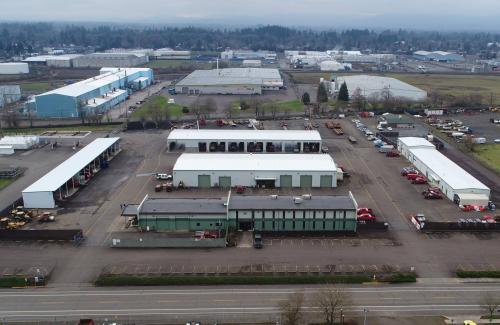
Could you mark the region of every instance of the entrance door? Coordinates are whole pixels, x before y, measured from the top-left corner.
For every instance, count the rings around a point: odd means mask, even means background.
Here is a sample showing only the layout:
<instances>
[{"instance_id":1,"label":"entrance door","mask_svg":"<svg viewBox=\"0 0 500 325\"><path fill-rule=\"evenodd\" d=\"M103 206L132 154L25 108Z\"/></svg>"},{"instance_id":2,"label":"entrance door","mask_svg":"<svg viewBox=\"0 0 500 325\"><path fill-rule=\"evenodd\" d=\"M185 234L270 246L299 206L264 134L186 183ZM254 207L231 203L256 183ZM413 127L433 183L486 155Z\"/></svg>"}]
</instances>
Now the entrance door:
<instances>
[{"instance_id":1,"label":"entrance door","mask_svg":"<svg viewBox=\"0 0 500 325\"><path fill-rule=\"evenodd\" d=\"M201 188L210 188L211 186L211 180L210 175L198 175L198 187Z\"/></svg>"},{"instance_id":2,"label":"entrance door","mask_svg":"<svg viewBox=\"0 0 500 325\"><path fill-rule=\"evenodd\" d=\"M252 230L253 228L253 222L251 221L240 221L238 225L239 230L246 231Z\"/></svg>"},{"instance_id":3,"label":"entrance door","mask_svg":"<svg viewBox=\"0 0 500 325\"><path fill-rule=\"evenodd\" d=\"M291 188L292 186L292 175L281 175L280 178L280 187L283 188Z\"/></svg>"},{"instance_id":4,"label":"entrance door","mask_svg":"<svg viewBox=\"0 0 500 325\"><path fill-rule=\"evenodd\" d=\"M300 178L300 187L305 188L312 188L312 175L301 175Z\"/></svg>"},{"instance_id":5,"label":"entrance door","mask_svg":"<svg viewBox=\"0 0 500 325\"><path fill-rule=\"evenodd\" d=\"M231 177L227 176L220 176L219 179L219 186L222 188L230 188L231 186Z\"/></svg>"},{"instance_id":6,"label":"entrance door","mask_svg":"<svg viewBox=\"0 0 500 325\"><path fill-rule=\"evenodd\" d=\"M273 179L259 179L255 181L258 188L275 188L275 180Z\"/></svg>"},{"instance_id":7,"label":"entrance door","mask_svg":"<svg viewBox=\"0 0 500 325\"><path fill-rule=\"evenodd\" d=\"M320 187L325 188L331 188L332 186L332 181L333 179L331 175L321 175L320 178Z\"/></svg>"}]
</instances>

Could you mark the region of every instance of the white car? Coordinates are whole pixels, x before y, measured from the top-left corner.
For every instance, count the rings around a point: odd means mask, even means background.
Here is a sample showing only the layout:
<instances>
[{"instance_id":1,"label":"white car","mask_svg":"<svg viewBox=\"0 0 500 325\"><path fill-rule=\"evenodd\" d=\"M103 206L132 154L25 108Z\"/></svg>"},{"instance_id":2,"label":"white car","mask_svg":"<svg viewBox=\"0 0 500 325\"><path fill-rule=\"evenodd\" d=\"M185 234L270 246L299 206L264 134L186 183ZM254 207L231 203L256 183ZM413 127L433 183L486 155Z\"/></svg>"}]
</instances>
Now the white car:
<instances>
[{"instance_id":1,"label":"white car","mask_svg":"<svg viewBox=\"0 0 500 325\"><path fill-rule=\"evenodd\" d=\"M495 143L500 143L500 137L499 139L495 139L494 142Z\"/></svg>"},{"instance_id":2,"label":"white car","mask_svg":"<svg viewBox=\"0 0 500 325\"><path fill-rule=\"evenodd\" d=\"M392 127L388 127L387 129L388 131L392 131L393 130Z\"/></svg>"}]
</instances>

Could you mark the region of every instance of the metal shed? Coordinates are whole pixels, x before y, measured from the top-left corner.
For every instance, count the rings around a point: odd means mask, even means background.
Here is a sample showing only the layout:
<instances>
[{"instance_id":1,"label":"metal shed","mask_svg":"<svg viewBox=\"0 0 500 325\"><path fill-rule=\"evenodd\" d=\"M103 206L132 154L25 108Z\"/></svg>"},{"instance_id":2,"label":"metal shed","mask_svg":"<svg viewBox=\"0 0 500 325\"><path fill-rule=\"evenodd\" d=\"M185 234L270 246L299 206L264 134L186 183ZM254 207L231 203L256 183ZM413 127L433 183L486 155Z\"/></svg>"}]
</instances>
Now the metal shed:
<instances>
[{"instance_id":1,"label":"metal shed","mask_svg":"<svg viewBox=\"0 0 500 325\"><path fill-rule=\"evenodd\" d=\"M23 200L25 208L56 208L57 202L61 202L70 197L77 192L80 186L84 185L101 169L107 167L108 163L120 150L119 137L113 138L98 138L86 146L27 188L22 191Z\"/></svg>"}]
</instances>

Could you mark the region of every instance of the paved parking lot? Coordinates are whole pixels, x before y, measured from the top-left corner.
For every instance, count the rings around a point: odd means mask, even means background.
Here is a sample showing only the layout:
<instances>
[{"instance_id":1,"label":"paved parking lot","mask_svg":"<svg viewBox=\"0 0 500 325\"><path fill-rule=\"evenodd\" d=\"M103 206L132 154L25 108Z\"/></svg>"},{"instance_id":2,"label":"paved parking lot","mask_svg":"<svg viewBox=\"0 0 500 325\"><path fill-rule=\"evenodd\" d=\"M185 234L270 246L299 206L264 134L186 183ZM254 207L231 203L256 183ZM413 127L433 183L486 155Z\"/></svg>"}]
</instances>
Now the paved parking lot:
<instances>
[{"instance_id":1,"label":"paved parking lot","mask_svg":"<svg viewBox=\"0 0 500 325\"><path fill-rule=\"evenodd\" d=\"M264 237L264 249L242 248L185 250L181 249L162 249L145 251L140 249L114 250L108 247L109 237L112 231L120 230L125 223L120 214L120 204L139 202L145 195L169 197L222 197L226 191L193 189L170 192L154 193L154 186L157 182L152 173L170 171L179 153L166 153L166 140L167 132L129 132L119 134L123 139L123 151L108 169L104 171L69 204L65 215L61 215L58 222L64 223L64 217L76 218L88 238L82 247L78 248L66 244L36 243L0 243L0 254L11 257L0 261L0 267L15 267L28 261L34 264L47 263L57 263L51 283L64 285L87 283L94 280L104 266L133 264L158 265L167 258L169 265L184 265L191 268L196 265L245 265L270 264L303 265L385 265L415 266L420 276L439 277L448 276L459 265L483 265L500 259L500 251L491 249L484 255L485 247L496 247L500 242L498 234L418 234L408 219L412 213L421 212L438 220L455 220L461 217L461 213L454 204L447 200L435 201L425 201L419 193L423 187L411 184L399 175L400 168L409 164L402 158L388 158L376 151L372 144L365 139L349 120L340 120L346 135L338 136L324 126L324 121L317 121L319 131L336 162L346 168L352 176L340 187L333 189L312 189L312 195L337 195L352 192L361 206L372 207L380 219L390 224L390 231L375 238L364 237L278 238ZM303 129L304 120L287 120L289 129ZM265 121L265 129L279 128L279 121ZM251 194L269 195L273 190L252 190ZM350 134L358 138L358 144L352 145L346 139ZM303 190L295 189L281 194L302 194ZM47 163L47 169L53 163ZM44 170L39 170L40 177Z\"/></svg>"}]
</instances>

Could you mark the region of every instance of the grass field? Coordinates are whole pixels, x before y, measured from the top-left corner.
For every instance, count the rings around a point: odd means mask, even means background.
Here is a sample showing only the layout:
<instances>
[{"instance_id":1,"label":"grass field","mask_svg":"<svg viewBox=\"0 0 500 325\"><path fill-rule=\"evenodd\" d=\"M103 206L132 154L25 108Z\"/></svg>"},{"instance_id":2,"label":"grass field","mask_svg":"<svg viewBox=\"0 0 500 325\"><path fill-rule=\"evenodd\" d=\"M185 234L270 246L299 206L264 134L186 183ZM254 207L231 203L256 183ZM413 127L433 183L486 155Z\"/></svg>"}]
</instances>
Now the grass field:
<instances>
[{"instance_id":1,"label":"grass field","mask_svg":"<svg viewBox=\"0 0 500 325\"><path fill-rule=\"evenodd\" d=\"M496 172L500 174L500 144L484 144L480 145L475 145L473 155L485 164L496 171Z\"/></svg>"},{"instance_id":2,"label":"grass field","mask_svg":"<svg viewBox=\"0 0 500 325\"><path fill-rule=\"evenodd\" d=\"M159 109L163 115L167 111L170 117L179 117L183 115L182 106L178 104L168 104L166 98L162 96L156 96L150 100L143 105L132 113L132 117L137 118L151 118L152 114L151 110L154 105L158 105Z\"/></svg>"},{"instance_id":3,"label":"grass field","mask_svg":"<svg viewBox=\"0 0 500 325\"><path fill-rule=\"evenodd\" d=\"M16 179L0 179L0 190L4 189L6 187L14 181Z\"/></svg>"},{"instance_id":4,"label":"grass field","mask_svg":"<svg viewBox=\"0 0 500 325\"><path fill-rule=\"evenodd\" d=\"M296 99L297 100L279 101L275 102L277 108L276 112L282 113L287 111L290 112L304 112L304 106L300 100ZM272 110L271 103L266 102L261 105L266 113L270 113ZM240 112L239 108L240 104L239 100L232 103L233 112ZM256 111L252 108L247 109L243 112L252 112Z\"/></svg>"},{"instance_id":5,"label":"grass field","mask_svg":"<svg viewBox=\"0 0 500 325\"><path fill-rule=\"evenodd\" d=\"M47 82L35 82L31 83L21 83L20 85L23 92L43 92L48 91L56 88L60 85L54 85L56 84L51 85L51 83Z\"/></svg>"},{"instance_id":6,"label":"grass field","mask_svg":"<svg viewBox=\"0 0 500 325\"><path fill-rule=\"evenodd\" d=\"M484 103L489 104L492 94L494 105L500 105L500 76L476 75L457 75L435 74L400 74L394 73L392 74L373 74L383 76L392 77L427 91L427 92L434 91L440 92L447 95L456 96L467 96L473 94L482 96ZM296 83L311 84L315 84L319 83L320 78L328 79L333 73L316 72L290 73ZM347 75L340 73L334 73L338 76Z\"/></svg>"}]
</instances>

